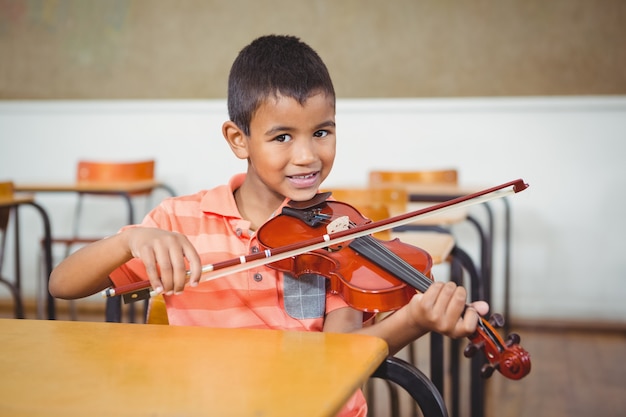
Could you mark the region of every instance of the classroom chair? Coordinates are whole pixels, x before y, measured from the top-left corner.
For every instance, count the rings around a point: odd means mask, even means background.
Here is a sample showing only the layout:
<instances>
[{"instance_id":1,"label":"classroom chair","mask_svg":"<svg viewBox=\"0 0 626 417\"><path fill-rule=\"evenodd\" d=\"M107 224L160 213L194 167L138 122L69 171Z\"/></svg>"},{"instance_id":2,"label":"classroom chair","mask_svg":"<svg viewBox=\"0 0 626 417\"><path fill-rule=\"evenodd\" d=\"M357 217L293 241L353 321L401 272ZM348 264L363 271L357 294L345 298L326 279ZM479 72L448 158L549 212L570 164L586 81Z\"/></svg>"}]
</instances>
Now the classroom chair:
<instances>
[{"instance_id":1,"label":"classroom chair","mask_svg":"<svg viewBox=\"0 0 626 417\"><path fill-rule=\"evenodd\" d=\"M402 171L384 170L374 170L369 172L369 186L376 186L403 185L412 183L416 184L451 185L457 185L458 181L458 171L455 169L434 169L432 170Z\"/></svg>"},{"instance_id":2,"label":"classroom chair","mask_svg":"<svg viewBox=\"0 0 626 417\"><path fill-rule=\"evenodd\" d=\"M77 198L72 219L71 234L67 236L55 236L52 240L53 246L60 246L63 250L63 257L67 257L70 253L79 247L105 237L88 234L84 231L89 219L93 222L97 218L86 216L85 207L88 203L94 204L97 199L116 197L117 198L124 198L127 208L127 220L111 229L110 233L115 233L120 227L127 223L134 223L134 207L131 199L144 198L146 207L143 211L147 211L151 203L152 190L133 192L123 194L116 192L109 192L104 189L100 191L94 192L77 191ZM150 159L130 162L80 160L77 165L76 176L77 184L104 185L114 183L130 183L154 180L155 166L155 160ZM106 299L106 321L121 321L122 307L119 297ZM134 305L130 305L129 310L129 321L133 322L135 318ZM70 302L71 319L76 319L75 302Z\"/></svg>"},{"instance_id":3,"label":"classroom chair","mask_svg":"<svg viewBox=\"0 0 626 417\"><path fill-rule=\"evenodd\" d=\"M373 221L383 220L395 215L407 212L408 192L402 188L384 187L369 188L357 187L338 187L325 190L331 192L334 199L352 205L366 217ZM421 230L410 233L400 233L394 229L374 234L378 238L384 240L390 240L397 238L408 244L422 248L431 255L434 264L440 264L447 259L454 245L454 239L451 235L427 230Z\"/></svg>"},{"instance_id":4,"label":"classroom chair","mask_svg":"<svg viewBox=\"0 0 626 417\"><path fill-rule=\"evenodd\" d=\"M419 170L400 171L392 170L373 170L369 172L368 184L369 188L382 188L393 187L404 189L407 193L407 201L406 210L410 211L440 202L449 195L454 195L460 192L457 188L459 175L456 169L449 168L445 169ZM417 221L413 224L401 227L395 230L431 230L451 233L451 227L455 224L465 221L469 222L475 227L479 237L481 249L480 260L481 278L482 284L478 289L479 293L473 294L474 299L482 299L490 302L491 254L492 241L491 233L492 225L487 233L482 226L466 209L454 209L440 215L427 218L422 222ZM489 205L483 204L485 208L489 211Z\"/></svg>"},{"instance_id":5,"label":"classroom chair","mask_svg":"<svg viewBox=\"0 0 626 417\"><path fill-rule=\"evenodd\" d=\"M468 273L470 286L468 290L471 301L483 299L489 301L490 252L491 244L490 239L483 230L479 222L467 213L460 211L458 215L434 217L424 222L418 222L397 228L395 232L427 230L438 233L451 234L451 225L466 220L473 224L477 229L481 243L481 253L480 270L468 254L455 242L447 260L450 265L450 279L461 285L464 283L464 272ZM406 212L422 207L429 195L433 197L433 204L437 203L442 189L446 194L458 186L458 172L455 168L443 169L405 171L389 170L373 170L369 172L368 184L369 188L383 188L396 187L406 191ZM484 382L478 374L484 360L478 356L472 359L471 369L471 388L472 416L480 416L484 415ZM460 340L451 340L450 345L451 391L451 415L458 415L460 390L459 373L459 352L461 348ZM440 368L436 374L430 376L438 388L443 389L443 375ZM412 193L420 193L420 204L412 203ZM439 353L434 360L443 360L443 354L438 347ZM440 335L430 335L437 339ZM436 346L440 347L441 343L437 342Z\"/></svg>"},{"instance_id":6,"label":"classroom chair","mask_svg":"<svg viewBox=\"0 0 626 417\"><path fill-rule=\"evenodd\" d=\"M361 187L336 187L323 190L331 192L334 199L351 205L365 217L372 221L384 220L394 215L405 213L408 199L407 191L400 187L377 187L373 188ZM454 246L454 238L448 233L442 233L430 231L411 231L397 232L393 230L388 230L373 235L378 239L388 241L398 238L403 243L421 248L430 254L434 265L446 262ZM442 354L436 354L443 351L443 339L437 335L431 335L431 378L443 374L443 367ZM387 390L389 394L391 412L393 416L399 408L398 395L393 385L390 385L387 380ZM408 353L411 363L416 364L416 345L411 343L408 347ZM377 395L372 386L368 394L368 401L373 404ZM377 316L377 320L381 319L387 313L382 313Z\"/></svg>"}]
</instances>

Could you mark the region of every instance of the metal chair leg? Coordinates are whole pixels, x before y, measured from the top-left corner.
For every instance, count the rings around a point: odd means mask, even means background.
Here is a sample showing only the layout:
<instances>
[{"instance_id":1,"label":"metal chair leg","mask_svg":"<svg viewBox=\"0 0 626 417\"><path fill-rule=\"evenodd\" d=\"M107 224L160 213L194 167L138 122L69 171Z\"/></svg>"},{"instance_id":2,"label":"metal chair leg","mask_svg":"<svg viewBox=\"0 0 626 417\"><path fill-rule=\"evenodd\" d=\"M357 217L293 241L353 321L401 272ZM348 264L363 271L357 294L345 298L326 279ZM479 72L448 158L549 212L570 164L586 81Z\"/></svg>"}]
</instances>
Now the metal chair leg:
<instances>
[{"instance_id":1,"label":"metal chair leg","mask_svg":"<svg viewBox=\"0 0 626 417\"><path fill-rule=\"evenodd\" d=\"M448 413L443 399L439 391L428 377L412 365L405 361L395 357L388 357L371 376L393 382L407 391L415 401L425 417L448 417Z\"/></svg>"}]
</instances>

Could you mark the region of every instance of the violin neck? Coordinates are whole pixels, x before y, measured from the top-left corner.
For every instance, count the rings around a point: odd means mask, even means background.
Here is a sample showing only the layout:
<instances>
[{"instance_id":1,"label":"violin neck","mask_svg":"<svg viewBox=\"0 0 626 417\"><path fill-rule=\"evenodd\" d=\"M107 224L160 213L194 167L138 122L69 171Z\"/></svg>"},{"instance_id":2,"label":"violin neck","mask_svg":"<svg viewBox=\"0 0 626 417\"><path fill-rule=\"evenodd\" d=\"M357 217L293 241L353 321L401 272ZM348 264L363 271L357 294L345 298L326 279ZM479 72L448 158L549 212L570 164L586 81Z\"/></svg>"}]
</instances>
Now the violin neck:
<instances>
[{"instance_id":1,"label":"violin neck","mask_svg":"<svg viewBox=\"0 0 626 417\"><path fill-rule=\"evenodd\" d=\"M425 292L433 282L427 276L404 260L382 244L378 240L371 236L364 236L354 239L349 243L349 247L372 262L412 287L421 292Z\"/></svg>"}]
</instances>

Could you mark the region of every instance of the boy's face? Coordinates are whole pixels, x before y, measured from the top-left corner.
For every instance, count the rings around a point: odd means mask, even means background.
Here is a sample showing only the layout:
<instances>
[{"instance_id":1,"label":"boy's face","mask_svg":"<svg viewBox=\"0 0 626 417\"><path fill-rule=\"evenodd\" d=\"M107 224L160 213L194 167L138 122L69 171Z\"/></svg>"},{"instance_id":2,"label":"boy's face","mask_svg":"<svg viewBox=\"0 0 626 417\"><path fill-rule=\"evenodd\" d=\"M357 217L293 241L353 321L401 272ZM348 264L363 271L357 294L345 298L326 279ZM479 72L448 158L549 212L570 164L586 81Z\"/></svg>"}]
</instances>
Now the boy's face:
<instances>
[{"instance_id":1,"label":"boy's face","mask_svg":"<svg viewBox=\"0 0 626 417\"><path fill-rule=\"evenodd\" d=\"M305 201L311 199L330 172L334 161L336 140L335 131L335 110L332 99L323 94L312 95L302 106L292 98L281 96L269 98L262 103L253 115L250 125L250 135L247 139L247 157L249 162L248 177L259 187L263 187L270 193L281 198L285 197L298 201Z\"/></svg>"}]
</instances>

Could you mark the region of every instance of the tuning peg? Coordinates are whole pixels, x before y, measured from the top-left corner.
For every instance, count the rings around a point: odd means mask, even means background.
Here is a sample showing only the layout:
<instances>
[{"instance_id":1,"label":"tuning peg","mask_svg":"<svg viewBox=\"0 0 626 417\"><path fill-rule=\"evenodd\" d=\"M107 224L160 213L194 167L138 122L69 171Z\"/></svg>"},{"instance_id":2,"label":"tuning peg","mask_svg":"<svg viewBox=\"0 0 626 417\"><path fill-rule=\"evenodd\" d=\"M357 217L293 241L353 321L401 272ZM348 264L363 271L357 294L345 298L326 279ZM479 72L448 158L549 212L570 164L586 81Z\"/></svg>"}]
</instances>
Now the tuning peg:
<instances>
[{"instance_id":1,"label":"tuning peg","mask_svg":"<svg viewBox=\"0 0 626 417\"><path fill-rule=\"evenodd\" d=\"M484 347L484 342L482 341L478 343L470 343L465 347L464 351L464 355L467 359L472 357L480 350Z\"/></svg>"},{"instance_id":2,"label":"tuning peg","mask_svg":"<svg viewBox=\"0 0 626 417\"><path fill-rule=\"evenodd\" d=\"M491 377L494 372L496 368L496 366L489 364L485 364L481 369L481 376L486 379L487 378Z\"/></svg>"},{"instance_id":3,"label":"tuning peg","mask_svg":"<svg viewBox=\"0 0 626 417\"><path fill-rule=\"evenodd\" d=\"M504 326L505 322L505 321L502 315L498 313L494 313L488 320L491 325L495 328L500 328Z\"/></svg>"},{"instance_id":4,"label":"tuning peg","mask_svg":"<svg viewBox=\"0 0 626 417\"><path fill-rule=\"evenodd\" d=\"M508 348L510 346L519 344L520 340L521 340L520 336L516 333L512 333L507 336L506 344Z\"/></svg>"}]
</instances>

